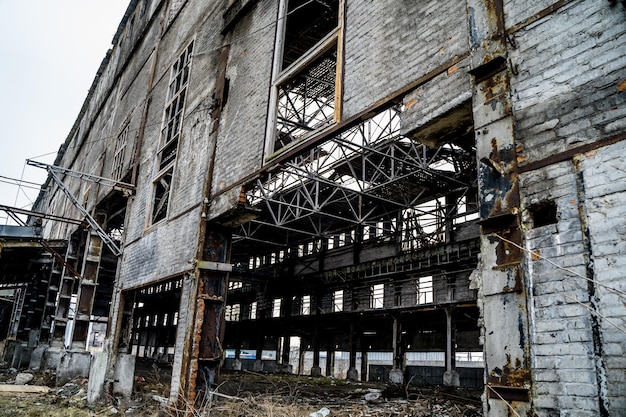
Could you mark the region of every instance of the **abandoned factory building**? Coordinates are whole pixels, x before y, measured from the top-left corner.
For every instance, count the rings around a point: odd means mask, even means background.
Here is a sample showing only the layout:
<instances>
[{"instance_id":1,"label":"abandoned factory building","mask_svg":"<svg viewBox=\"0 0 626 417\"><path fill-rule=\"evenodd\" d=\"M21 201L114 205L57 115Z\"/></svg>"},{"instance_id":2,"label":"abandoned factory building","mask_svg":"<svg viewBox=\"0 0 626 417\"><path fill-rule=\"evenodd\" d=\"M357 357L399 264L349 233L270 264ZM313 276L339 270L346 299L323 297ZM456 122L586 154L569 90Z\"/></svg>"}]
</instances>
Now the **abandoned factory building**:
<instances>
[{"instance_id":1,"label":"abandoned factory building","mask_svg":"<svg viewBox=\"0 0 626 417\"><path fill-rule=\"evenodd\" d=\"M32 211L2 206L19 224L0 226L0 325L4 359L17 368L56 369L59 384L78 375L89 376L89 401L96 401L106 392L131 393L135 366L156 361L171 368L170 400L199 398L218 382L220 368L296 373L363 381L460 386L482 389L485 415L618 416L626 409L626 9L623 2L603 0L213 0L131 0L80 112L53 165L27 161L49 173Z\"/></svg>"}]
</instances>

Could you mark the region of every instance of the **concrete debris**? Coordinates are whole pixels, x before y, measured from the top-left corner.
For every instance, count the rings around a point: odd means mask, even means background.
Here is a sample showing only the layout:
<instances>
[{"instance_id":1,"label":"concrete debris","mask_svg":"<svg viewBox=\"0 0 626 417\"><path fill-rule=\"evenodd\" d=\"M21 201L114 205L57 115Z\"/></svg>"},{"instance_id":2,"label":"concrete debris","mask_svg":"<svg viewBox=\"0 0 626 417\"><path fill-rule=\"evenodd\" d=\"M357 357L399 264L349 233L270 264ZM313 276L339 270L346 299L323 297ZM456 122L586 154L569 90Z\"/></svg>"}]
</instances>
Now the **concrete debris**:
<instances>
[{"instance_id":1,"label":"concrete debris","mask_svg":"<svg viewBox=\"0 0 626 417\"><path fill-rule=\"evenodd\" d=\"M330 410L328 408L324 407L319 410L315 412L309 414L309 417L325 417L329 415L330 414Z\"/></svg>"},{"instance_id":2,"label":"concrete debris","mask_svg":"<svg viewBox=\"0 0 626 417\"><path fill-rule=\"evenodd\" d=\"M26 385L30 383L34 379L34 375L30 373L18 373L16 376L14 384L17 385Z\"/></svg>"},{"instance_id":3,"label":"concrete debris","mask_svg":"<svg viewBox=\"0 0 626 417\"><path fill-rule=\"evenodd\" d=\"M367 401L371 401L369 402L375 401L380 399L382 394L380 391L375 391L365 394L364 399Z\"/></svg>"}]
</instances>

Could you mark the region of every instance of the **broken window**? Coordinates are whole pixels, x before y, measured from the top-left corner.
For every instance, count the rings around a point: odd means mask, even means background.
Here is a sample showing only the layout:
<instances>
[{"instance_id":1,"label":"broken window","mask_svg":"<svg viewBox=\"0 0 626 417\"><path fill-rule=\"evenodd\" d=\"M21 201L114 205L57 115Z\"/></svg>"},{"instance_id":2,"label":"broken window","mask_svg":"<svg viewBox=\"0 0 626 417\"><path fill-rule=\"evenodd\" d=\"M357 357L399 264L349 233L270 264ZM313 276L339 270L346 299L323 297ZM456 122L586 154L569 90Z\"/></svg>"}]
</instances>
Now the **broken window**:
<instances>
[{"instance_id":1,"label":"broken window","mask_svg":"<svg viewBox=\"0 0 626 417\"><path fill-rule=\"evenodd\" d=\"M275 106L275 115L270 118L272 126L268 129L269 145L266 153L270 155L339 119L340 89L335 88L340 78L339 69L343 0L282 0L281 8L282 18L278 21L283 24L284 37L277 40L277 51L282 52L282 57L276 60L274 71L274 85L272 100Z\"/></svg>"},{"instance_id":2,"label":"broken window","mask_svg":"<svg viewBox=\"0 0 626 417\"><path fill-rule=\"evenodd\" d=\"M311 311L311 299L310 295L305 295L302 297L301 308L301 315L310 315Z\"/></svg>"},{"instance_id":3,"label":"broken window","mask_svg":"<svg viewBox=\"0 0 626 417\"><path fill-rule=\"evenodd\" d=\"M163 117L163 124L161 130L161 145L157 152L158 168L159 172L158 179L154 181L155 193L152 216L152 224L166 218L174 164L176 159L183 117L193 46L193 41L187 47L172 66L170 73L170 81L168 87L168 98L165 105Z\"/></svg>"},{"instance_id":4,"label":"broken window","mask_svg":"<svg viewBox=\"0 0 626 417\"><path fill-rule=\"evenodd\" d=\"M421 277L416 281L417 297L417 304L425 304L433 302L433 285L432 276L427 276L425 277Z\"/></svg>"},{"instance_id":5,"label":"broken window","mask_svg":"<svg viewBox=\"0 0 626 417\"><path fill-rule=\"evenodd\" d=\"M274 299L273 303L272 316L274 318L280 317L281 315L281 308L282 300L279 298L275 299Z\"/></svg>"},{"instance_id":6,"label":"broken window","mask_svg":"<svg viewBox=\"0 0 626 417\"><path fill-rule=\"evenodd\" d=\"M128 140L129 128L129 124L127 123L118 136L113 160L112 175L112 179L117 181L121 181L124 176L124 162L126 149Z\"/></svg>"},{"instance_id":7,"label":"broken window","mask_svg":"<svg viewBox=\"0 0 626 417\"><path fill-rule=\"evenodd\" d=\"M343 290L335 290L333 294L333 312L342 312L344 307L343 300L344 302L343 295Z\"/></svg>"},{"instance_id":8,"label":"broken window","mask_svg":"<svg viewBox=\"0 0 626 417\"><path fill-rule=\"evenodd\" d=\"M181 129L182 121L187 89L192 51L193 51L193 43L190 43L171 68L168 90L168 99L164 110L163 125L161 131L161 141L162 145L159 151L160 169L162 169L174 161L176 156Z\"/></svg>"},{"instance_id":9,"label":"broken window","mask_svg":"<svg viewBox=\"0 0 626 417\"><path fill-rule=\"evenodd\" d=\"M156 223L166 218L168 206L173 172L173 168L172 167L154 182L154 189L155 191L153 208L152 213L152 224Z\"/></svg>"},{"instance_id":10,"label":"broken window","mask_svg":"<svg viewBox=\"0 0 626 417\"><path fill-rule=\"evenodd\" d=\"M384 307L384 284L375 284L370 287L370 308L379 309Z\"/></svg>"}]
</instances>

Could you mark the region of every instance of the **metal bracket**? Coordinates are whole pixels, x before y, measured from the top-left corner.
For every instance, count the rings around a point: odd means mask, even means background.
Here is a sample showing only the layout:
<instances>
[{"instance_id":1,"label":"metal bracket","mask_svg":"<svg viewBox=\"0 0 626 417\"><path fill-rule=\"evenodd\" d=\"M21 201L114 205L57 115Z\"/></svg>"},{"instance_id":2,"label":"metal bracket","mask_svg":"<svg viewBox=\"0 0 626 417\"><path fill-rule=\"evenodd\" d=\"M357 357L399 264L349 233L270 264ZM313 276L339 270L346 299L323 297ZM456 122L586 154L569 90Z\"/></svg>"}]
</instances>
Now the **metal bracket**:
<instances>
[{"instance_id":1,"label":"metal bracket","mask_svg":"<svg viewBox=\"0 0 626 417\"><path fill-rule=\"evenodd\" d=\"M97 222L79 202L73 195L58 176L53 167L48 165L46 168L52 178L59 187L83 216L95 232L98 234L113 253L114 255L119 256L123 253L121 250L112 239L100 226Z\"/></svg>"}]
</instances>

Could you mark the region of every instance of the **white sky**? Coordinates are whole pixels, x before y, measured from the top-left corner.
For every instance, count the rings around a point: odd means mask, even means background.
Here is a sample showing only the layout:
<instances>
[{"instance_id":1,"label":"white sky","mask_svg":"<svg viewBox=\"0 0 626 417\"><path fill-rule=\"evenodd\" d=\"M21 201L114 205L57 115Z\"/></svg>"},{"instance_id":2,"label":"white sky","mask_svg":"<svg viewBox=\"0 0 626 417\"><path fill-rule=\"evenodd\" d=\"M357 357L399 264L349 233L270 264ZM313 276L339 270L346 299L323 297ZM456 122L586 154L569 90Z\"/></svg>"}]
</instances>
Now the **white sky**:
<instances>
[{"instance_id":1,"label":"white sky","mask_svg":"<svg viewBox=\"0 0 626 417\"><path fill-rule=\"evenodd\" d=\"M51 164L75 121L100 64L110 46L111 42L130 0L0 0L0 205L29 208L39 192L35 189L21 188L8 183L4 177L21 179L40 184L46 179L46 170L26 165L25 160L32 159ZM0 224L7 224L6 213L0 210Z\"/></svg>"}]
</instances>

